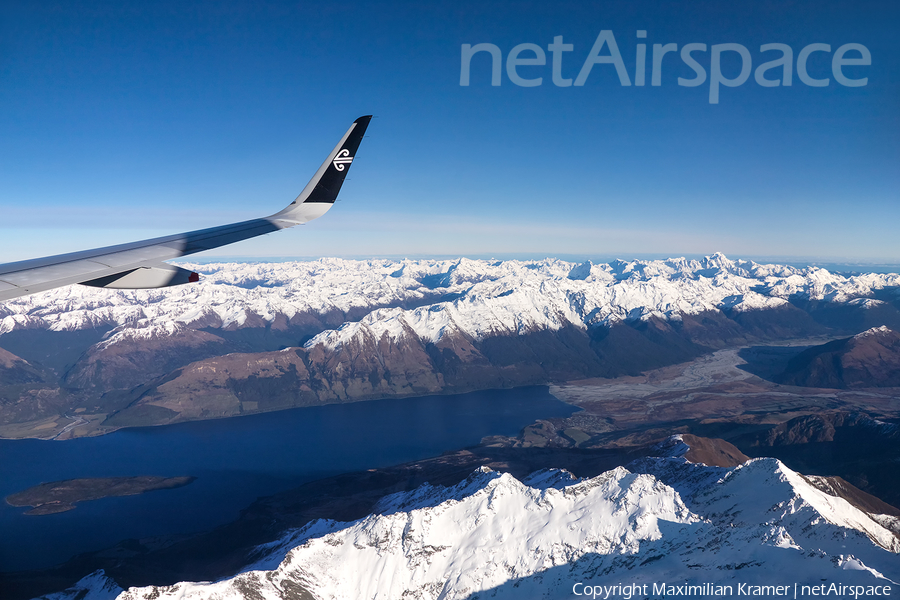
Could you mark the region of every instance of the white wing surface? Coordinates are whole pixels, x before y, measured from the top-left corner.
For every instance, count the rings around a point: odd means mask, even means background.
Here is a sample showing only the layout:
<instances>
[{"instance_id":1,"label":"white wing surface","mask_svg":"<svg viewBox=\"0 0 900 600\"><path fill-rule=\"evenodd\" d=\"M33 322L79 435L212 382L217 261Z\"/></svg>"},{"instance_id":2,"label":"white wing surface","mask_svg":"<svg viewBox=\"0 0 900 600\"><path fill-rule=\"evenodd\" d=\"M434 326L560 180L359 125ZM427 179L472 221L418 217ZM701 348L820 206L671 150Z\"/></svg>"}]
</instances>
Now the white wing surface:
<instances>
[{"instance_id":1,"label":"white wing surface","mask_svg":"<svg viewBox=\"0 0 900 600\"><path fill-rule=\"evenodd\" d=\"M297 198L286 208L270 216L232 224L102 248L5 264L0 264L0 301L72 284L125 289L157 288L198 281L198 274L163 262L175 258L211 249L308 222L321 216L330 209L336 199L372 116L363 116L355 121Z\"/></svg>"}]
</instances>

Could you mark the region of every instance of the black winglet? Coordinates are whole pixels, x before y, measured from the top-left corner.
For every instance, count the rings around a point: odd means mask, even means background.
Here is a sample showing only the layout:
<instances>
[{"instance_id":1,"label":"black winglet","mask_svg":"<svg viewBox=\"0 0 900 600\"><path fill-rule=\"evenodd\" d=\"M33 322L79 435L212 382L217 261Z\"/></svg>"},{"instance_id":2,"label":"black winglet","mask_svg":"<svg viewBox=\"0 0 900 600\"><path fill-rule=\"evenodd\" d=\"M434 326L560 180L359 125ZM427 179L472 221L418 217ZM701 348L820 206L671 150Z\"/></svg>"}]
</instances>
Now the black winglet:
<instances>
[{"instance_id":1,"label":"black winglet","mask_svg":"<svg viewBox=\"0 0 900 600\"><path fill-rule=\"evenodd\" d=\"M304 199L302 193L295 201L295 203L334 203L336 199L365 133L372 116L368 115L356 119L353 126L332 154L327 162L323 164L324 170L319 179Z\"/></svg>"}]
</instances>

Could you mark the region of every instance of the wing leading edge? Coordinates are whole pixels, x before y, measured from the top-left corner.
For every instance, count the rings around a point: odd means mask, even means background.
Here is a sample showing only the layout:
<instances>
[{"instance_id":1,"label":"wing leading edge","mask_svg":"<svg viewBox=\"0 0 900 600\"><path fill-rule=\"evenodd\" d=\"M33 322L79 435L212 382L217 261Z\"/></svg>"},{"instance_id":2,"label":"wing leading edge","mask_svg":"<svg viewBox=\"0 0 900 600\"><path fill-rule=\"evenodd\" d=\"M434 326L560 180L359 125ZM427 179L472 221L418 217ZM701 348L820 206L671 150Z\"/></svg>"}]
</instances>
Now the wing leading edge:
<instances>
[{"instance_id":1,"label":"wing leading edge","mask_svg":"<svg viewBox=\"0 0 900 600\"><path fill-rule=\"evenodd\" d=\"M175 258L211 249L309 222L321 216L330 209L336 199L372 116L362 116L354 122L297 198L284 209L270 216L227 225L102 248L0 265L0 301L77 283L90 286L126 289L156 288L197 281L197 274L163 262Z\"/></svg>"}]
</instances>

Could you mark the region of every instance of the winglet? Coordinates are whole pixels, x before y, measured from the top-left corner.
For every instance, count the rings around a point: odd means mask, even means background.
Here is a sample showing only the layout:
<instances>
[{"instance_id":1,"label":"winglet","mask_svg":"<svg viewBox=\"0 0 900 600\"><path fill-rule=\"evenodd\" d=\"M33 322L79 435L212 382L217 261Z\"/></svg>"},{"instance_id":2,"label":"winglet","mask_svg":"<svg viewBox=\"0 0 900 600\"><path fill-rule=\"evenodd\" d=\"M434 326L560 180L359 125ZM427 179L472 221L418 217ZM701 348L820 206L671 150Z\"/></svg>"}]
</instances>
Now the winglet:
<instances>
[{"instance_id":1,"label":"winglet","mask_svg":"<svg viewBox=\"0 0 900 600\"><path fill-rule=\"evenodd\" d=\"M199 277L192 271L160 263L167 260L222 246L308 222L324 214L334 203L372 116L363 116L355 121L303 191L291 205L271 216L194 231L112 246L0 265L0 301L76 283L109 288L143 288L160 287L196 281Z\"/></svg>"},{"instance_id":2,"label":"winglet","mask_svg":"<svg viewBox=\"0 0 900 600\"><path fill-rule=\"evenodd\" d=\"M354 122L300 194L288 207L268 218L282 226L287 227L308 222L323 215L332 206L336 199L370 121L373 116L367 115L359 118Z\"/></svg>"}]
</instances>

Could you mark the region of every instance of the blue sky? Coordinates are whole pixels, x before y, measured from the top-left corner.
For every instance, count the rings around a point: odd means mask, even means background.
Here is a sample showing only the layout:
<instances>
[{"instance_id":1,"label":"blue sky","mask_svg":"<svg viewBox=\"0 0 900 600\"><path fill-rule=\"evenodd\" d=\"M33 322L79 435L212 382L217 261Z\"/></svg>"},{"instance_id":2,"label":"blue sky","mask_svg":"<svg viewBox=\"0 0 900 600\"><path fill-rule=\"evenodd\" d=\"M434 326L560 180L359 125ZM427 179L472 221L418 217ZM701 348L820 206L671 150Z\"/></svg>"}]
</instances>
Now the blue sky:
<instances>
[{"instance_id":1,"label":"blue sky","mask_svg":"<svg viewBox=\"0 0 900 600\"><path fill-rule=\"evenodd\" d=\"M900 10L896 2L763 1L713 2L616 1L587 3L397 2L4 2L0 8L0 262L123 242L270 214L292 201L353 119L363 114L376 114L336 207L326 217L303 227L207 253L224 256L608 256L697 255L720 251L740 257L799 257L900 263L900 51L896 39ZM562 77L575 78L601 30L612 30L630 79L634 79L637 44L740 44L749 49L754 68L780 53L761 54L761 44L783 43L793 48L793 85L767 88L750 79L736 88L721 87L719 104L709 104L709 85L680 87L676 79L694 76L675 52L663 57L661 86L650 86L650 55L646 86L622 86L612 65L597 64L583 86L559 87L552 84L549 45L560 34L574 49L563 56ZM546 51L548 65L518 67L522 77L544 77L540 87L516 87L503 69L500 87L491 86L488 54L473 58L470 86L460 86L461 44L493 43L506 55L516 44L535 43ZM861 43L871 52L871 65L843 67L849 78L868 77L865 87L842 87L834 79L830 62L838 46ZM801 49L816 42L831 45L831 53L812 53L808 62L810 77L831 79L827 87L810 87L799 80L795 62ZM737 53L723 53L722 73L733 78L741 68ZM694 56L711 71L709 52Z\"/></svg>"}]
</instances>

